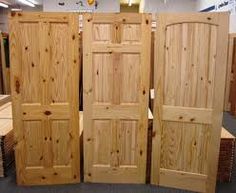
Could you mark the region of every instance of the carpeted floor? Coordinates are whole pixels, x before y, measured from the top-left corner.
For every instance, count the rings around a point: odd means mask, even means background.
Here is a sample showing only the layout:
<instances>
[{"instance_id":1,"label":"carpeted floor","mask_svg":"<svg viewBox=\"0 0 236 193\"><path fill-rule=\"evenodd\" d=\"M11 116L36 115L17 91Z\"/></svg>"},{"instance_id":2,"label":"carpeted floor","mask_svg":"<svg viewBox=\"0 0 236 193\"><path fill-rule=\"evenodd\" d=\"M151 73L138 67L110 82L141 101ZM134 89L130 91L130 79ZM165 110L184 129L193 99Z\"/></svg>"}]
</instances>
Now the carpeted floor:
<instances>
[{"instance_id":1,"label":"carpeted floor","mask_svg":"<svg viewBox=\"0 0 236 193\"><path fill-rule=\"evenodd\" d=\"M88 184L84 183L72 185L67 185L47 186L25 187L20 187L16 185L15 178L15 172L13 167L8 173L8 177L0 179L0 193L188 193L190 191L184 191L173 189L159 187L148 185L127 185L95 184ZM234 169L231 183L221 183L217 184L217 188L216 193L236 193L236 164L234 164ZM236 136L236 119L227 113L224 113L224 122L223 124L232 134Z\"/></svg>"}]
</instances>

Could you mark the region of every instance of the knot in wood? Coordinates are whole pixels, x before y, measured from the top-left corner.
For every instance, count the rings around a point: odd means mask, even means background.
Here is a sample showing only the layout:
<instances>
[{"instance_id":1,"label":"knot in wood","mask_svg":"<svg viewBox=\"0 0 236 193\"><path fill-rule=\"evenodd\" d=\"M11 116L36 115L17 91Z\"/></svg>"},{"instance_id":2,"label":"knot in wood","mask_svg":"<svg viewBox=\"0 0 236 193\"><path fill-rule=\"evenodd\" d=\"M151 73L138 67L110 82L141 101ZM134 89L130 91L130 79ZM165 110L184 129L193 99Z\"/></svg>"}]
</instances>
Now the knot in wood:
<instances>
[{"instance_id":1,"label":"knot in wood","mask_svg":"<svg viewBox=\"0 0 236 193\"><path fill-rule=\"evenodd\" d=\"M48 116L52 114L51 111L45 111L44 114Z\"/></svg>"}]
</instances>

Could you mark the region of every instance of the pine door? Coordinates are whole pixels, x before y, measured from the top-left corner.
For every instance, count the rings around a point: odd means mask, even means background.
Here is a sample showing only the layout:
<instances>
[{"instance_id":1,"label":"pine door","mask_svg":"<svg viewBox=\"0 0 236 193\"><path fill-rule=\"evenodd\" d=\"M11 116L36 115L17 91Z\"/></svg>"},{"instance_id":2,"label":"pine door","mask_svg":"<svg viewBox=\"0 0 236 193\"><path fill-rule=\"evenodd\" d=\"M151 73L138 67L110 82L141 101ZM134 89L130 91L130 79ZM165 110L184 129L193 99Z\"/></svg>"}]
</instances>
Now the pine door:
<instances>
[{"instance_id":1,"label":"pine door","mask_svg":"<svg viewBox=\"0 0 236 193\"><path fill-rule=\"evenodd\" d=\"M15 148L17 179L18 184L23 185L57 184L70 183L75 183L80 181L79 146L78 88L79 77L78 68L79 70L78 27L78 20L76 15L64 13L18 13L12 12L10 18L11 80L13 111L14 128L15 134Z\"/></svg>"},{"instance_id":2,"label":"pine door","mask_svg":"<svg viewBox=\"0 0 236 193\"><path fill-rule=\"evenodd\" d=\"M145 183L147 134L149 79L151 27L151 21L149 14L88 14L84 16L83 35L84 64L83 68L84 72L84 157L84 175L86 182L126 183Z\"/></svg>"},{"instance_id":3,"label":"pine door","mask_svg":"<svg viewBox=\"0 0 236 193\"><path fill-rule=\"evenodd\" d=\"M152 154L152 183L164 186L190 190L196 192L215 193L215 187L222 121L226 67L228 32L228 13L190 13L188 14L161 14L157 17L158 27L156 35L155 52L155 69L154 73L155 81L155 93L154 124Z\"/></svg>"}]
</instances>

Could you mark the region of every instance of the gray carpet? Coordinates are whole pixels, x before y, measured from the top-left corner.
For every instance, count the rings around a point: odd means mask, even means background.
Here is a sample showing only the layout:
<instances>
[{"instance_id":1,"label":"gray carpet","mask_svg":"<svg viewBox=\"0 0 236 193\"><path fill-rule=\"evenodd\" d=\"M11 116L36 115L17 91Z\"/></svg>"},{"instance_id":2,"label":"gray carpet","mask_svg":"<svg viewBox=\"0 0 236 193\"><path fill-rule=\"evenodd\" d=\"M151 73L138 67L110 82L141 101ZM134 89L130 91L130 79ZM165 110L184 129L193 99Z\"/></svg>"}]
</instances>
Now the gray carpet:
<instances>
[{"instance_id":1,"label":"gray carpet","mask_svg":"<svg viewBox=\"0 0 236 193\"><path fill-rule=\"evenodd\" d=\"M0 179L0 193L191 193L188 191L183 191L174 189L158 187L149 185L121 185L99 184L88 184L84 183L72 185L67 185L47 186L25 187L20 187L16 185L15 178L15 171L13 166L12 168L8 173L8 177ZM236 193L236 164L234 164L234 170L232 179L232 183L221 183L217 184L217 188L216 193ZM227 113L224 113L224 121L223 125L234 135L236 136L236 119Z\"/></svg>"}]
</instances>

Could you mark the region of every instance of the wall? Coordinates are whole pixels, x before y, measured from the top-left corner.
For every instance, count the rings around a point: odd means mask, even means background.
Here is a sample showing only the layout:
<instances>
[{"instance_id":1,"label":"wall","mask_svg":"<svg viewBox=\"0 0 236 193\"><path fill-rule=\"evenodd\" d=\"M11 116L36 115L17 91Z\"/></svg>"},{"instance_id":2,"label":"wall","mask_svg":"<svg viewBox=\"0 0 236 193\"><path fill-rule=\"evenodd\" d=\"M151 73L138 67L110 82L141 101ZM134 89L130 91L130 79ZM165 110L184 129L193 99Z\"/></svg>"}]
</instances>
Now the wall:
<instances>
[{"instance_id":1,"label":"wall","mask_svg":"<svg viewBox=\"0 0 236 193\"><path fill-rule=\"evenodd\" d=\"M9 31L8 30L8 25L7 21L8 13L8 9L2 8L0 8L0 31L5 32Z\"/></svg>"},{"instance_id":2,"label":"wall","mask_svg":"<svg viewBox=\"0 0 236 193\"><path fill-rule=\"evenodd\" d=\"M61 12L70 11L85 11L104 12L120 12L120 5L119 0L97 0L98 4L97 9L95 9L95 6L90 6L87 4L87 0L81 0L81 1L83 5L82 7L81 4L77 4L75 3L79 1L77 0L55 0L52 0L48 1L44 1L43 4L43 10L46 11L63 11ZM58 3L60 2L64 2L65 4L64 6L60 6Z\"/></svg>"},{"instance_id":3,"label":"wall","mask_svg":"<svg viewBox=\"0 0 236 193\"><path fill-rule=\"evenodd\" d=\"M199 11L209 7L216 3L216 0L197 0L196 5L198 11L199 9Z\"/></svg>"},{"instance_id":4,"label":"wall","mask_svg":"<svg viewBox=\"0 0 236 193\"><path fill-rule=\"evenodd\" d=\"M236 0L229 0L230 4L233 5L234 3L234 7L232 6L227 6L223 8L222 7L222 11L231 11L230 20L230 30L229 28L230 33L236 33ZM198 0L197 3L196 7L198 11L202 10L214 5L218 4L222 2L226 1L228 0ZM216 9L218 9L217 7L216 5ZM219 11L221 11L220 9Z\"/></svg>"},{"instance_id":5,"label":"wall","mask_svg":"<svg viewBox=\"0 0 236 193\"><path fill-rule=\"evenodd\" d=\"M142 8L143 12L151 13L170 12L187 12L196 11L196 0L166 0L167 2L168 3L164 3L164 0L143 0L142 5L143 3Z\"/></svg>"}]
</instances>

